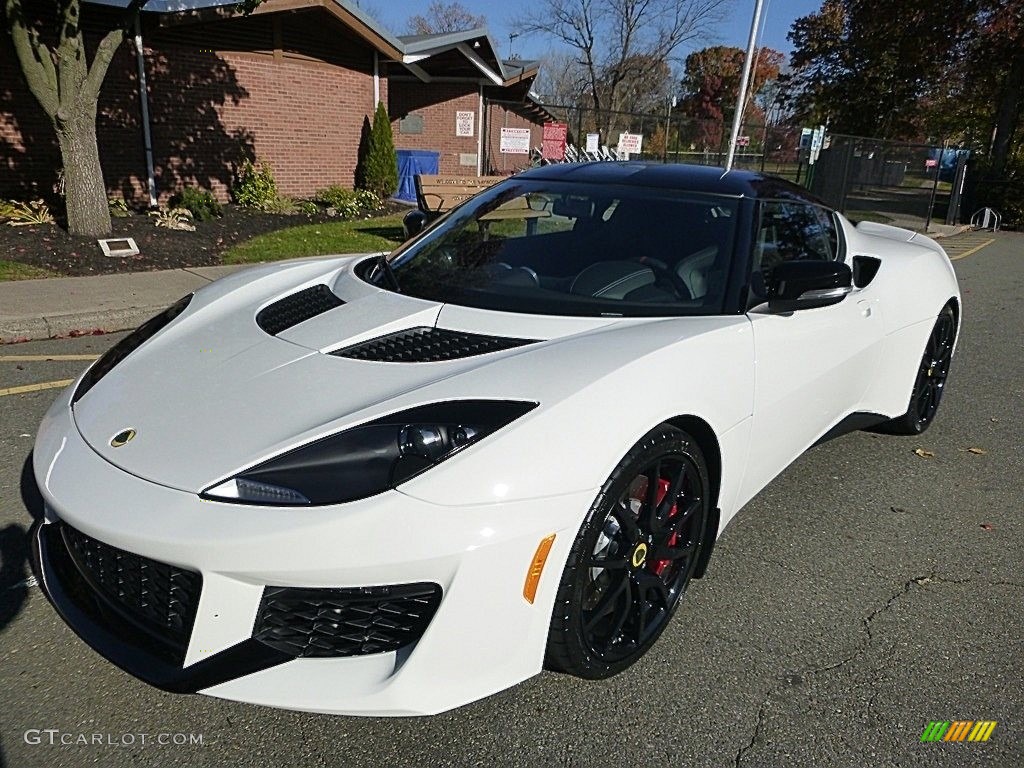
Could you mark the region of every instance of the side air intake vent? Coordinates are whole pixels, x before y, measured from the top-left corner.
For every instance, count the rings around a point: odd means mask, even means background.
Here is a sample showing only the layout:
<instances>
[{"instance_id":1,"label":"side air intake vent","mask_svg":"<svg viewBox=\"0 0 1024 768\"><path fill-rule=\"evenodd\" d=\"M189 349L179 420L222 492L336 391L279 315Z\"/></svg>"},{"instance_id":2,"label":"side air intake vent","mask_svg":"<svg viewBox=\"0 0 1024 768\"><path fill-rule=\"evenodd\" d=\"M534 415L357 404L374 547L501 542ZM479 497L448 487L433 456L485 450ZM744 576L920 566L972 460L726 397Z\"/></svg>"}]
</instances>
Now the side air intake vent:
<instances>
[{"instance_id":1,"label":"side air intake vent","mask_svg":"<svg viewBox=\"0 0 1024 768\"><path fill-rule=\"evenodd\" d=\"M275 335L302 322L345 303L333 293L326 285L320 284L297 292L275 302L262 309L256 316L256 323L268 334Z\"/></svg>"},{"instance_id":2,"label":"side air intake vent","mask_svg":"<svg viewBox=\"0 0 1024 768\"><path fill-rule=\"evenodd\" d=\"M381 362L415 363L445 361L464 358L503 350L534 343L534 340L489 336L429 327L419 327L383 336L346 348L334 351L332 355L359 360Z\"/></svg>"}]
</instances>

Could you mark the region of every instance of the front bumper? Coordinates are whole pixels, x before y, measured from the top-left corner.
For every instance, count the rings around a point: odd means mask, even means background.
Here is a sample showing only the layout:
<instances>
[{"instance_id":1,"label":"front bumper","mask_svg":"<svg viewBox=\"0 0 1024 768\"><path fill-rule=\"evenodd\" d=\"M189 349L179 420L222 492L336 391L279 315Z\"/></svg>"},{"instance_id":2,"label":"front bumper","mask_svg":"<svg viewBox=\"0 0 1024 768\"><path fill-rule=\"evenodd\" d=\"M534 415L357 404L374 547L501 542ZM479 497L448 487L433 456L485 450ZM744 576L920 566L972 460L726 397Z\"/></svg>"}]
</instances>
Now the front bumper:
<instances>
[{"instance_id":1,"label":"front bumper","mask_svg":"<svg viewBox=\"0 0 1024 768\"><path fill-rule=\"evenodd\" d=\"M569 549L596 491L539 499L478 506L440 506L393 491L366 500L330 507L303 509L261 508L200 500L199 496L148 482L112 466L87 446L74 425L67 391L53 405L39 432L34 455L35 474L46 504L46 516L33 529L34 558L41 585L64 620L93 648L128 672L168 691L194 691L241 701L302 710L361 715L430 714L459 706L520 682L541 670L555 592ZM252 637L266 587L346 588L415 583L439 584L444 596L419 640L399 650L340 658L295 658ZM203 583L183 655L178 663L155 651L136 628L84 594L60 530L65 524L108 546L200 574ZM539 541L553 532L557 536L533 605L522 598L523 583Z\"/></svg>"}]
</instances>

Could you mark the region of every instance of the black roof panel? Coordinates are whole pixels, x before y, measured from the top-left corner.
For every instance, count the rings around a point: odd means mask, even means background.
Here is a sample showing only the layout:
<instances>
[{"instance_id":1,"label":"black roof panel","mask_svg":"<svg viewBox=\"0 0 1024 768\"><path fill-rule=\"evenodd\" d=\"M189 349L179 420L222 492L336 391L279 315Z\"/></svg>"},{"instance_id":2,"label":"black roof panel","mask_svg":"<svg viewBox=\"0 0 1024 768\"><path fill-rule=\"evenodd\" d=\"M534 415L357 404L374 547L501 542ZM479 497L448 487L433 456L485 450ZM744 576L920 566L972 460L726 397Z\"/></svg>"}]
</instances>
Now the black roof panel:
<instances>
[{"instance_id":1,"label":"black roof panel","mask_svg":"<svg viewBox=\"0 0 1024 768\"><path fill-rule=\"evenodd\" d=\"M784 179L746 170L733 170L726 172L723 168L698 165L633 162L604 162L552 164L517 174L517 178L604 184L617 184L680 190L757 198L798 198L820 205L825 205L805 189Z\"/></svg>"}]
</instances>

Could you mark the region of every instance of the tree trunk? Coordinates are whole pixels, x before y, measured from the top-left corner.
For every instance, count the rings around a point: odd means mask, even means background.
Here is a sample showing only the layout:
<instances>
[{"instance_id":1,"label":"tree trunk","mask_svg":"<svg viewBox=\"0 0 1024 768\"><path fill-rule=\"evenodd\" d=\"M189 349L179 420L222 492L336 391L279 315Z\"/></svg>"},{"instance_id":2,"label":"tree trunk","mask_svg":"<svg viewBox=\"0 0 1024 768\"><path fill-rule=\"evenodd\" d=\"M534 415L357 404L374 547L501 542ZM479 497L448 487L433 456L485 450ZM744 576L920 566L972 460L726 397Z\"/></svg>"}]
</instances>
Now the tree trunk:
<instances>
[{"instance_id":1,"label":"tree trunk","mask_svg":"<svg viewBox=\"0 0 1024 768\"><path fill-rule=\"evenodd\" d=\"M990 173L993 178L1000 178L1004 176L1014 131L1019 116L1024 82L1024 54L1018 52L1012 60L997 108L995 130L992 147L992 159Z\"/></svg>"},{"instance_id":2,"label":"tree trunk","mask_svg":"<svg viewBox=\"0 0 1024 768\"><path fill-rule=\"evenodd\" d=\"M65 121L58 120L55 126L63 161L69 234L97 239L111 233L111 221L106 189L98 151L95 110L85 109Z\"/></svg>"}]
</instances>

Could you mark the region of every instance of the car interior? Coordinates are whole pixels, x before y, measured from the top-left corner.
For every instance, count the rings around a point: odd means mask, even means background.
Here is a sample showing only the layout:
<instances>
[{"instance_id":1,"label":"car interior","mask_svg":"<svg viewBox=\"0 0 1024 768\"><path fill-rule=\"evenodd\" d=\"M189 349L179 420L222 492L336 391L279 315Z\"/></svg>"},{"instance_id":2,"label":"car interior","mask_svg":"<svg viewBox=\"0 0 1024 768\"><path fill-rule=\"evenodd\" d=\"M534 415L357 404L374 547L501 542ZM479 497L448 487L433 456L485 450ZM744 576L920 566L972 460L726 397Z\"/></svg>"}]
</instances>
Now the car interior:
<instances>
[{"instance_id":1,"label":"car interior","mask_svg":"<svg viewBox=\"0 0 1024 768\"><path fill-rule=\"evenodd\" d=\"M722 303L728 273L736 215L731 203L719 204L709 198L624 198L542 194L517 195L479 216L437 243L431 258L464 274L474 274L476 286L490 291L548 293L629 303L683 304L708 308Z\"/></svg>"}]
</instances>

